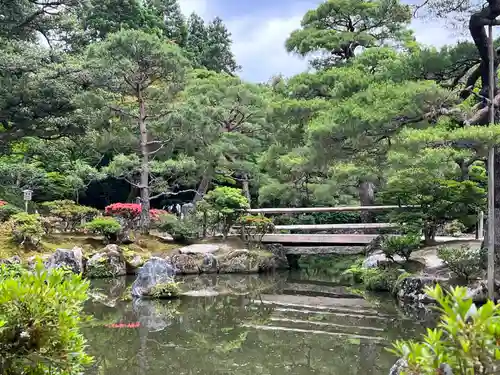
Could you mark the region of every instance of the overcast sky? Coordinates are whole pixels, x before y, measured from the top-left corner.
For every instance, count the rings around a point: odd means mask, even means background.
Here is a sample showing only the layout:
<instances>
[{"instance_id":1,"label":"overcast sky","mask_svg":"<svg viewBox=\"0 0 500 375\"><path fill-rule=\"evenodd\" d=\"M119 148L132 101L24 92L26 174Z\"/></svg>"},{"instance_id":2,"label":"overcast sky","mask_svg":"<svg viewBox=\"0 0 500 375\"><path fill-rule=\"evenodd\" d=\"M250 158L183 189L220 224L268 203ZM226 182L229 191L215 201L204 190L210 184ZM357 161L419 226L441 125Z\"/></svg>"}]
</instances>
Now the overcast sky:
<instances>
[{"instance_id":1,"label":"overcast sky","mask_svg":"<svg viewBox=\"0 0 500 375\"><path fill-rule=\"evenodd\" d=\"M287 77L307 69L307 61L287 53L284 47L285 40L293 30L299 27L301 18L307 10L315 8L323 0L259 0L245 1L223 0L179 0L183 11L187 15L194 11L201 15L205 20L209 20L216 16L221 17L232 34L233 42L233 51L239 64L243 67L240 74L244 79L256 82L267 81L272 75L282 73ZM463 38L445 27L442 23L433 23L421 21L414 21L412 25L418 41L425 44L439 47Z\"/></svg>"}]
</instances>

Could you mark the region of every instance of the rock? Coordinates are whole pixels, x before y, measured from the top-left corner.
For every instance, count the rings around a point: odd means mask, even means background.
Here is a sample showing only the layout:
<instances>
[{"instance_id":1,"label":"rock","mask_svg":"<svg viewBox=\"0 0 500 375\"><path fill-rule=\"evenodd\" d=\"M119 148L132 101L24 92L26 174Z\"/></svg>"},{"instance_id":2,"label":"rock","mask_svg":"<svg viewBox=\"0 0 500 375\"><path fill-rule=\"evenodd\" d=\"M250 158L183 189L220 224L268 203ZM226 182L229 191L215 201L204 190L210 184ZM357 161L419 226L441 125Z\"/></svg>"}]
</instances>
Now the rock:
<instances>
[{"instance_id":1,"label":"rock","mask_svg":"<svg viewBox=\"0 0 500 375\"><path fill-rule=\"evenodd\" d=\"M178 296L180 292L179 288L175 282L175 269L170 261L156 257L152 257L140 269L137 277L132 286L132 296L137 297L171 298Z\"/></svg>"},{"instance_id":2,"label":"rock","mask_svg":"<svg viewBox=\"0 0 500 375\"><path fill-rule=\"evenodd\" d=\"M21 258L19 256L15 255L15 256L5 259L0 259L0 265L5 264L3 265L8 265L21 264L22 262Z\"/></svg>"},{"instance_id":3,"label":"rock","mask_svg":"<svg viewBox=\"0 0 500 375\"><path fill-rule=\"evenodd\" d=\"M218 259L211 253L205 253L203 256L203 260L200 266L199 267L199 271L202 273L217 273L218 271Z\"/></svg>"},{"instance_id":4,"label":"rock","mask_svg":"<svg viewBox=\"0 0 500 375\"><path fill-rule=\"evenodd\" d=\"M86 273L89 278L99 278L125 276L127 274L127 270L125 258L120 248L116 245L108 245L103 250L94 255L88 260Z\"/></svg>"},{"instance_id":5,"label":"rock","mask_svg":"<svg viewBox=\"0 0 500 375\"><path fill-rule=\"evenodd\" d=\"M467 297L472 299L474 303L483 303L487 301L488 299L488 292L487 281L481 280L473 282L470 286L469 284L467 287Z\"/></svg>"},{"instance_id":6,"label":"rock","mask_svg":"<svg viewBox=\"0 0 500 375\"><path fill-rule=\"evenodd\" d=\"M245 249L238 250L234 250L218 259L219 263L219 273L256 273L260 271L268 271L276 268L276 264L272 253L263 251L249 251Z\"/></svg>"},{"instance_id":7,"label":"rock","mask_svg":"<svg viewBox=\"0 0 500 375\"><path fill-rule=\"evenodd\" d=\"M177 254L172 256L172 265L176 268L178 273L187 275L194 274L200 274L200 268L203 262L203 258L200 254L194 255L181 254Z\"/></svg>"},{"instance_id":8,"label":"rock","mask_svg":"<svg viewBox=\"0 0 500 375\"><path fill-rule=\"evenodd\" d=\"M179 249L179 253L182 254L192 255L193 254L203 254L212 253L212 254L220 250L221 250L221 246L217 244L192 244L194 245L187 246Z\"/></svg>"},{"instance_id":9,"label":"rock","mask_svg":"<svg viewBox=\"0 0 500 375\"><path fill-rule=\"evenodd\" d=\"M365 252L366 254L370 254L376 252L378 252L382 250L382 242L384 241L385 237L386 236L380 235L370 242L365 248Z\"/></svg>"},{"instance_id":10,"label":"rock","mask_svg":"<svg viewBox=\"0 0 500 375\"><path fill-rule=\"evenodd\" d=\"M64 267L70 268L72 272L78 274L82 274L84 271L83 253L82 249L78 247L74 247L72 250L62 249L58 249L44 262L46 267L46 268L50 269Z\"/></svg>"},{"instance_id":11,"label":"rock","mask_svg":"<svg viewBox=\"0 0 500 375\"><path fill-rule=\"evenodd\" d=\"M385 265L390 262L383 253L377 252L373 254L368 256L363 262L363 268L377 268L377 267Z\"/></svg>"},{"instance_id":12,"label":"rock","mask_svg":"<svg viewBox=\"0 0 500 375\"><path fill-rule=\"evenodd\" d=\"M276 269L284 270L288 270L290 267L286 254L287 254L287 249L281 244L270 244L266 246L266 249L273 255L274 263Z\"/></svg>"},{"instance_id":13,"label":"rock","mask_svg":"<svg viewBox=\"0 0 500 375\"><path fill-rule=\"evenodd\" d=\"M147 260L146 256L129 251L124 253L124 258L125 256L127 274L130 275L136 275L138 272L139 268L143 266Z\"/></svg>"},{"instance_id":14,"label":"rock","mask_svg":"<svg viewBox=\"0 0 500 375\"><path fill-rule=\"evenodd\" d=\"M402 358L400 358L391 368L389 372L389 375L399 375L404 371L405 371L408 365L406 360Z\"/></svg>"},{"instance_id":15,"label":"rock","mask_svg":"<svg viewBox=\"0 0 500 375\"><path fill-rule=\"evenodd\" d=\"M419 276L412 276L404 279L400 282L398 286L397 295L400 300L406 301L410 301L421 302L426 303L433 302L433 299L427 296L424 291L426 287L430 286L432 287L439 283L439 284L445 288L447 280L433 277Z\"/></svg>"},{"instance_id":16,"label":"rock","mask_svg":"<svg viewBox=\"0 0 500 375\"><path fill-rule=\"evenodd\" d=\"M389 372L389 375L399 375L405 371L406 371L408 365L406 360L402 358L400 358L391 368ZM448 364L444 363L440 365L438 370L436 370L436 374L449 375L453 375L453 373L452 369Z\"/></svg>"},{"instance_id":17,"label":"rock","mask_svg":"<svg viewBox=\"0 0 500 375\"><path fill-rule=\"evenodd\" d=\"M28 258L27 261L27 267L30 269L34 269L36 264L40 261L45 265L51 256L50 254L44 254L40 255L34 256Z\"/></svg>"}]
</instances>

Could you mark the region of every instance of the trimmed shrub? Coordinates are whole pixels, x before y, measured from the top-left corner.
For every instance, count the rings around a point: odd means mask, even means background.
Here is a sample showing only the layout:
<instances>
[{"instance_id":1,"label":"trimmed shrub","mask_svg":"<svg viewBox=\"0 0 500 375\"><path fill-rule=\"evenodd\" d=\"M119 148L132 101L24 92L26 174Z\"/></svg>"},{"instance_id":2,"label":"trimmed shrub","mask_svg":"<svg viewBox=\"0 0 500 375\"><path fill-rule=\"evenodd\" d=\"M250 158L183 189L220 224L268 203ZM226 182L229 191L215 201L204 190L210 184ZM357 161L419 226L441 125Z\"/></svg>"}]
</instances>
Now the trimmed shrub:
<instances>
[{"instance_id":1,"label":"trimmed shrub","mask_svg":"<svg viewBox=\"0 0 500 375\"><path fill-rule=\"evenodd\" d=\"M389 236L384 238L381 245L382 250L388 259L394 261L394 256L398 255L408 261L412 253L420 248L420 242L421 244L420 236L416 235L404 235L400 236Z\"/></svg>"},{"instance_id":2,"label":"trimmed shrub","mask_svg":"<svg viewBox=\"0 0 500 375\"><path fill-rule=\"evenodd\" d=\"M458 247L453 247L443 246L438 248L438 255L450 269L453 272L459 277L467 281L480 275L483 267L486 263L487 252L486 249L471 249L470 246L464 245Z\"/></svg>"},{"instance_id":3,"label":"trimmed shrub","mask_svg":"<svg viewBox=\"0 0 500 375\"><path fill-rule=\"evenodd\" d=\"M51 216L60 218L64 224L64 230L68 232L73 232L81 225L83 220L90 220L97 216L99 212L98 210L94 208L76 204L74 201L68 200L58 200L56 201L46 202L41 205L44 211Z\"/></svg>"},{"instance_id":4,"label":"trimmed shrub","mask_svg":"<svg viewBox=\"0 0 500 375\"><path fill-rule=\"evenodd\" d=\"M32 272L18 268L13 272L0 265L0 374L18 374L41 375L45 374L68 375L76 375L84 372L84 367L91 363L91 358L85 352L85 340L80 331L82 325L84 303L87 298L88 282L82 281L80 276L67 273L63 270L55 269L48 271L40 261Z\"/></svg>"},{"instance_id":5,"label":"trimmed shrub","mask_svg":"<svg viewBox=\"0 0 500 375\"><path fill-rule=\"evenodd\" d=\"M5 222L9 220L12 216L23 211L20 209L3 201L0 201L3 204L0 204L0 222Z\"/></svg>"},{"instance_id":6,"label":"trimmed shrub","mask_svg":"<svg viewBox=\"0 0 500 375\"><path fill-rule=\"evenodd\" d=\"M118 217L124 219L127 227L126 229L130 229L135 228L138 224L140 218L141 208L141 204L131 203L115 203L105 207L105 214L109 216L113 216ZM158 220L160 216L166 214L167 212L163 210L154 209L150 209L150 215L152 220L154 221Z\"/></svg>"},{"instance_id":7,"label":"trimmed shrub","mask_svg":"<svg viewBox=\"0 0 500 375\"><path fill-rule=\"evenodd\" d=\"M243 194L241 189L239 189L228 187L218 187L206 194L202 203L199 209L206 210L212 209L217 213L221 231L225 239L233 225L243 213L242 210L249 208L249 203L247 198Z\"/></svg>"},{"instance_id":8,"label":"trimmed shrub","mask_svg":"<svg viewBox=\"0 0 500 375\"><path fill-rule=\"evenodd\" d=\"M239 224L241 225L245 238L251 243L255 244L260 245L264 236L265 235L274 231L274 225L272 220L262 215L245 215L239 219Z\"/></svg>"},{"instance_id":9,"label":"trimmed shrub","mask_svg":"<svg viewBox=\"0 0 500 375\"><path fill-rule=\"evenodd\" d=\"M122 229L122 227L118 221L114 218L110 217L99 217L94 219L90 222L84 225L84 229L91 232L104 236L107 243L113 242L117 242L119 240L118 236Z\"/></svg>"},{"instance_id":10,"label":"trimmed shrub","mask_svg":"<svg viewBox=\"0 0 500 375\"><path fill-rule=\"evenodd\" d=\"M27 248L37 248L44 232L40 215L36 214L19 213L11 217L10 223L12 236L15 242Z\"/></svg>"},{"instance_id":11,"label":"trimmed shrub","mask_svg":"<svg viewBox=\"0 0 500 375\"><path fill-rule=\"evenodd\" d=\"M167 214L162 214L155 223L155 228L163 232L165 232L171 235L175 241L183 243L189 243L199 238L199 232L197 226L195 222L189 218L182 220L178 219L175 215Z\"/></svg>"}]
</instances>

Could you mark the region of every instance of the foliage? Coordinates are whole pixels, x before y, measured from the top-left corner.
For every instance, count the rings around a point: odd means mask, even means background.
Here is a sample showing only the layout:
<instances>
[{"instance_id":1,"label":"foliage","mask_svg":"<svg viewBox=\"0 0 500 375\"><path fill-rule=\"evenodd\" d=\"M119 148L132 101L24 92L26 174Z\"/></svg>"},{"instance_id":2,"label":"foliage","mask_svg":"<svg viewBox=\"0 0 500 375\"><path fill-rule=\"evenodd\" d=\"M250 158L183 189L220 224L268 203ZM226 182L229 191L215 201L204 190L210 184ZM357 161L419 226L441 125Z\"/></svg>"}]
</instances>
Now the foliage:
<instances>
[{"instance_id":1,"label":"foliage","mask_svg":"<svg viewBox=\"0 0 500 375\"><path fill-rule=\"evenodd\" d=\"M109 216L119 217L119 218L123 219L122 223L124 223L126 227L125 229L131 229L138 226L139 221L141 213L141 205L134 203L114 203L105 207L105 214ZM150 209L149 212L151 219L154 221L158 220L160 216L165 214L166 212L162 210L154 209Z\"/></svg>"},{"instance_id":2,"label":"foliage","mask_svg":"<svg viewBox=\"0 0 500 375\"><path fill-rule=\"evenodd\" d=\"M90 222L85 224L84 227L88 231L102 235L108 243L111 242L116 242L118 239L118 234L121 232L122 228L119 222L115 219L111 217L99 217L94 219Z\"/></svg>"},{"instance_id":3,"label":"foliage","mask_svg":"<svg viewBox=\"0 0 500 375\"><path fill-rule=\"evenodd\" d=\"M395 288L401 277L401 272L395 268L387 267L388 268L380 267L366 268L363 264L363 260L359 260L342 273L342 279L349 282L352 284L362 284L366 290L392 292Z\"/></svg>"},{"instance_id":4,"label":"foliage","mask_svg":"<svg viewBox=\"0 0 500 375\"><path fill-rule=\"evenodd\" d=\"M461 245L460 247L442 246L438 248L438 255L450 269L452 271L459 277L468 281L475 277L479 277L483 269L486 264L487 250L482 248L472 248L467 245Z\"/></svg>"},{"instance_id":5,"label":"foliage","mask_svg":"<svg viewBox=\"0 0 500 375\"><path fill-rule=\"evenodd\" d=\"M381 244L382 251L386 256L390 260L394 261L394 256L397 255L401 257L407 261L409 260L412 252L419 249L421 241L419 235L404 235L400 236L385 236Z\"/></svg>"},{"instance_id":6,"label":"foliage","mask_svg":"<svg viewBox=\"0 0 500 375\"><path fill-rule=\"evenodd\" d=\"M301 21L302 28L293 32L287 41L286 46L289 51L293 51L303 56L321 53L323 57L313 60L313 67L328 67L354 58L357 47L370 47L384 44L390 40L398 42L408 40L411 35L405 28L411 19L410 8L396 0L379 0L375 1L353 0L326 0L315 9L308 11Z\"/></svg>"},{"instance_id":7,"label":"foliage","mask_svg":"<svg viewBox=\"0 0 500 375\"><path fill-rule=\"evenodd\" d=\"M260 245L264 236L265 235L274 231L274 225L272 219L266 217L262 215L246 215L239 218L238 222L241 226L244 234L244 238L254 244L258 246Z\"/></svg>"},{"instance_id":8,"label":"foliage","mask_svg":"<svg viewBox=\"0 0 500 375\"><path fill-rule=\"evenodd\" d=\"M221 224L221 229L224 237L227 237L231 228L241 215L243 210L249 208L249 203L246 197L242 195L242 191L239 189L228 187L218 187L208 193L204 198L204 200L209 207L216 211L219 217L219 221Z\"/></svg>"},{"instance_id":9,"label":"foliage","mask_svg":"<svg viewBox=\"0 0 500 375\"><path fill-rule=\"evenodd\" d=\"M426 293L437 301L441 315L441 319L437 328L428 330L422 342L410 341L397 341L393 345L392 352L407 361L407 368L403 370L405 374L422 374L451 373L460 375L473 374L492 374L498 371L499 352L497 344L500 337L500 305L496 305L490 301L478 308L467 295L467 289L463 287L452 288L450 292L444 292L438 284L434 289L427 289Z\"/></svg>"},{"instance_id":10,"label":"foliage","mask_svg":"<svg viewBox=\"0 0 500 375\"><path fill-rule=\"evenodd\" d=\"M12 205L2 201L3 204L0 205L0 222L5 222L7 221L14 215L21 212L22 211L18 208Z\"/></svg>"},{"instance_id":11,"label":"foliage","mask_svg":"<svg viewBox=\"0 0 500 375\"><path fill-rule=\"evenodd\" d=\"M387 188L384 195L401 204L414 205L420 205L419 210L398 213L393 216L393 220L402 223L414 222L419 224L423 230L427 241L433 240L440 225L455 219L464 219L470 214L482 209L485 202L485 191L474 182L469 180L462 181L434 178L427 171L414 169L402 171L389 180Z\"/></svg>"},{"instance_id":12,"label":"foliage","mask_svg":"<svg viewBox=\"0 0 500 375\"><path fill-rule=\"evenodd\" d=\"M76 204L74 201L68 200L57 200L59 201L54 201L42 203L42 207L49 215L60 218L64 224L64 230L70 232L75 231L78 226L81 225L83 220L90 220L98 214L98 210L94 208Z\"/></svg>"},{"instance_id":13,"label":"foliage","mask_svg":"<svg viewBox=\"0 0 500 375\"><path fill-rule=\"evenodd\" d=\"M37 248L41 240L44 233L44 228L43 228L40 215L36 214L29 214L22 212L24 213L19 213L12 216L9 222L11 229L12 236L15 242L26 248Z\"/></svg>"},{"instance_id":14,"label":"foliage","mask_svg":"<svg viewBox=\"0 0 500 375\"><path fill-rule=\"evenodd\" d=\"M155 285L150 292L150 297L155 298L164 299L175 298L179 296L181 292L180 288L179 283L175 282L167 282L169 283L159 284Z\"/></svg>"},{"instance_id":15,"label":"foliage","mask_svg":"<svg viewBox=\"0 0 500 375\"><path fill-rule=\"evenodd\" d=\"M82 281L81 277L56 269L48 271L40 261L33 271L9 272L5 273L5 266L0 266L0 336L0 369L3 374L31 374L36 375L49 374L80 374L92 359L85 353L85 340L80 331L83 319L83 305L87 298L88 282Z\"/></svg>"},{"instance_id":16,"label":"foliage","mask_svg":"<svg viewBox=\"0 0 500 375\"><path fill-rule=\"evenodd\" d=\"M182 220L177 217L177 216L169 214L162 214L159 218L155 223L155 227L161 231L170 234L174 240L183 243L189 243L199 237L199 230L197 224L193 219L189 217Z\"/></svg>"},{"instance_id":17,"label":"foliage","mask_svg":"<svg viewBox=\"0 0 500 375\"><path fill-rule=\"evenodd\" d=\"M446 235L456 237L460 237L467 229L467 228L463 223L458 220L454 220L452 221L444 224L442 230L445 236Z\"/></svg>"}]
</instances>

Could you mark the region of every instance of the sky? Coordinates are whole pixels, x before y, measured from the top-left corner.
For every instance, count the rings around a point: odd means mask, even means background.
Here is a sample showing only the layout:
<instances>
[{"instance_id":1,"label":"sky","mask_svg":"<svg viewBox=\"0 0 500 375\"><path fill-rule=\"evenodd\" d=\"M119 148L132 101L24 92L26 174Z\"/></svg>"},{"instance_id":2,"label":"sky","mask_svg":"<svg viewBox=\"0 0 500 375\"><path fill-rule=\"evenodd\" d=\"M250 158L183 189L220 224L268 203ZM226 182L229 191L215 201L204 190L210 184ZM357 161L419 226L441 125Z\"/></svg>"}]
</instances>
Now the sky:
<instances>
[{"instance_id":1,"label":"sky","mask_svg":"<svg viewBox=\"0 0 500 375\"><path fill-rule=\"evenodd\" d=\"M324 0L256 0L246 1L224 0L179 0L183 13L189 16L194 10L208 22L216 16L221 17L232 35L233 43L233 52L238 63L242 68L240 75L243 79L254 82L265 82L274 75L279 74L290 76L306 70L308 66L307 60L289 53L284 48L285 41L292 31L299 28L301 18L308 10L316 8ZM441 23L419 20L412 23L417 40L421 43L438 47L455 42L459 39L464 39L464 35L459 35ZM409 3L413 0L402 1Z\"/></svg>"}]
</instances>

